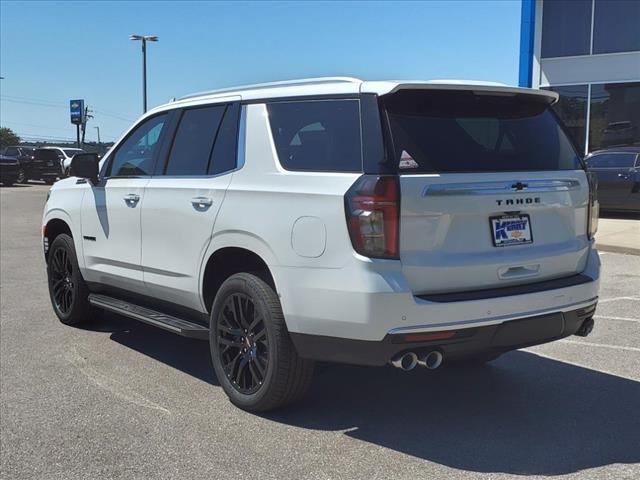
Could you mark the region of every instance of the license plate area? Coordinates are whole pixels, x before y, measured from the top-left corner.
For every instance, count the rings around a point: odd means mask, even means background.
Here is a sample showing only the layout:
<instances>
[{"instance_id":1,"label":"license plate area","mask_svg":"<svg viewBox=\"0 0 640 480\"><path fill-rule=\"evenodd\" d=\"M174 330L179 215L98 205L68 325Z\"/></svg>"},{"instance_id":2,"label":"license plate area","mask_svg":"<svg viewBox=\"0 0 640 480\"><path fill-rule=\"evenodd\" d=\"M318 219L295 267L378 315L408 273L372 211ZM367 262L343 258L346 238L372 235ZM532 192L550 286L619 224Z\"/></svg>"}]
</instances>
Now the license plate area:
<instances>
[{"instance_id":1,"label":"license plate area","mask_svg":"<svg viewBox=\"0 0 640 480\"><path fill-rule=\"evenodd\" d=\"M529 244L533 242L530 218L528 214L516 214L514 215L505 215L490 217L489 220L491 228L492 242L495 247L503 247L507 246Z\"/></svg>"}]
</instances>

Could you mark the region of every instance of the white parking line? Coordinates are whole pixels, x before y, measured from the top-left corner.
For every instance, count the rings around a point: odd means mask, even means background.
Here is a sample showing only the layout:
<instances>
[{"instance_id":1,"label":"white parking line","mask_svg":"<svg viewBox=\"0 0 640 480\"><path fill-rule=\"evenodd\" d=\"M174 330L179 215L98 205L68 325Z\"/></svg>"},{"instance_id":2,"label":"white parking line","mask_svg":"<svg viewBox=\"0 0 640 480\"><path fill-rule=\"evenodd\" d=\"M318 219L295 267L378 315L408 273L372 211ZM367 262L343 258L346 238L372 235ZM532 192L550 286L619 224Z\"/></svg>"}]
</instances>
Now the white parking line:
<instances>
[{"instance_id":1,"label":"white parking line","mask_svg":"<svg viewBox=\"0 0 640 480\"><path fill-rule=\"evenodd\" d=\"M631 318L625 317L609 316L597 315L593 317L596 319L607 319L623 321L627 321L631 322L640 323L640 319Z\"/></svg>"},{"instance_id":2,"label":"white parking line","mask_svg":"<svg viewBox=\"0 0 640 480\"><path fill-rule=\"evenodd\" d=\"M560 358L528 349L522 349L525 351L532 354L548 359L555 361L560 362L587 369L591 370L625 379L629 379L629 378L613 371L601 368L596 368L585 364L572 361Z\"/></svg>"},{"instance_id":3,"label":"white parking line","mask_svg":"<svg viewBox=\"0 0 640 480\"><path fill-rule=\"evenodd\" d=\"M562 339L564 340L559 340L560 342L570 344L587 346L594 347L603 348L607 348L619 350L640 352L640 348L614 345L594 343L589 342L577 341Z\"/></svg>"},{"instance_id":4,"label":"white parking line","mask_svg":"<svg viewBox=\"0 0 640 480\"><path fill-rule=\"evenodd\" d=\"M617 297L602 299L599 300L599 303L604 303L613 301L624 300L634 300L639 301L640 297L627 296L623 296L621 297Z\"/></svg>"}]
</instances>

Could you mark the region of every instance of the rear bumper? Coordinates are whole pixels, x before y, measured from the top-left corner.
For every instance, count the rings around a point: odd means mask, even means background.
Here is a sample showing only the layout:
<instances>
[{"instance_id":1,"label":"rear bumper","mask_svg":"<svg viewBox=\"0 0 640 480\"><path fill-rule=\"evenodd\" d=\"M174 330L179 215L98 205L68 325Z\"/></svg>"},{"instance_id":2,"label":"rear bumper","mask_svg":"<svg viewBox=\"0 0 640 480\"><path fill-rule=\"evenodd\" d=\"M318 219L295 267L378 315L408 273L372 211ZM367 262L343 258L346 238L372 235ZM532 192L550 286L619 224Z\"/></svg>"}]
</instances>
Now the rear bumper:
<instances>
[{"instance_id":1,"label":"rear bumper","mask_svg":"<svg viewBox=\"0 0 640 480\"><path fill-rule=\"evenodd\" d=\"M438 350L443 354L445 361L457 360L485 354L491 355L552 341L575 334L585 321L594 315L596 304L594 303L584 308L530 317L487 326L442 332L453 336L446 339L437 339L426 341L411 341L419 335L412 334L408 337L403 333L388 334L382 341L366 341L295 333L291 333L292 340L298 352L302 357L316 360L363 365L381 366L387 363L398 354L405 352L413 352L420 356L434 350Z\"/></svg>"},{"instance_id":2,"label":"rear bumper","mask_svg":"<svg viewBox=\"0 0 640 480\"><path fill-rule=\"evenodd\" d=\"M33 178L42 178L40 179L49 178L55 178L59 176L61 172L60 166L58 165L51 166L41 165L32 165L30 172L30 176Z\"/></svg>"},{"instance_id":3,"label":"rear bumper","mask_svg":"<svg viewBox=\"0 0 640 480\"><path fill-rule=\"evenodd\" d=\"M591 246L584 271L573 277L545 282L541 290L541 284L530 284L523 288L515 287L504 289L474 291L463 297L440 295L435 298L414 296L397 261L374 261L358 258L343 268L333 269L291 268L271 267L289 332L293 333L367 341L381 341L389 334L446 331L491 326L521 319L582 309L598 301L600 262L597 251Z\"/></svg>"}]
</instances>

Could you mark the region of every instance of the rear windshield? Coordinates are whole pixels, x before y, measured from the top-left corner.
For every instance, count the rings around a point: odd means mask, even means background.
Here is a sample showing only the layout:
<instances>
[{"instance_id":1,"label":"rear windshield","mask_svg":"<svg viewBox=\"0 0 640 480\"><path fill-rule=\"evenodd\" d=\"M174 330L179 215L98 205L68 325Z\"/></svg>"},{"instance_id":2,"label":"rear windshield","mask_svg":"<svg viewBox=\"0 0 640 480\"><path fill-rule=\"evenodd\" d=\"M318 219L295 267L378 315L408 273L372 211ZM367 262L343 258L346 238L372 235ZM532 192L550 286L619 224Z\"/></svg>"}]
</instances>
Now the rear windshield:
<instances>
[{"instance_id":1,"label":"rear windshield","mask_svg":"<svg viewBox=\"0 0 640 480\"><path fill-rule=\"evenodd\" d=\"M47 160L57 160L58 158L58 153L56 150L50 149L36 149L34 152L35 158L38 160L46 161Z\"/></svg>"},{"instance_id":2,"label":"rear windshield","mask_svg":"<svg viewBox=\"0 0 640 480\"><path fill-rule=\"evenodd\" d=\"M393 161L401 174L422 173L521 171L543 170L569 170L581 168L580 159L556 118L543 99L527 95L499 95L468 91L418 91L404 90L383 98L383 106L387 111L392 140Z\"/></svg>"},{"instance_id":3,"label":"rear windshield","mask_svg":"<svg viewBox=\"0 0 640 480\"><path fill-rule=\"evenodd\" d=\"M63 149L63 150L67 157L72 157L77 154L79 153L83 153L83 150L79 149Z\"/></svg>"}]
</instances>

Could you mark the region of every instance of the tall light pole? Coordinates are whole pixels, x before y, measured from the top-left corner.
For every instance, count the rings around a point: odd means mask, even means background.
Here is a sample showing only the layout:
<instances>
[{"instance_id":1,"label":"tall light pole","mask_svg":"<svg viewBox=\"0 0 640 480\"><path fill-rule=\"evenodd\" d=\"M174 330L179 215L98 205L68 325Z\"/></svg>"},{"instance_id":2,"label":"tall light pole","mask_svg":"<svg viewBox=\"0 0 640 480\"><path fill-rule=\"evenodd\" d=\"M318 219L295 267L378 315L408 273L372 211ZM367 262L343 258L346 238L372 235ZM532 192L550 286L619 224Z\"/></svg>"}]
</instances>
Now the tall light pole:
<instances>
[{"instance_id":1,"label":"tall light pole","mask_svg":"<svg viewBox=\"0 0 640 480\"><path fill-rule=\"evenodd\" d=\"M128 38L133 41L142 41L143 70L143 113L147 111L147 93L146 70L146 42L158 42L158 36L144 35L139 35L133 34Z\"/></svg>"},{"instance_id":2,"label":"tall light pole","mask_svg":"<svg viewBox=\"0 0 640 480\"><path fill-rule=\"evenodd\" d=\"M94 126L94 127L97 131L97 140L99 145L101 144L100 137L100 127L98 126Z\"/></svg>"}]
</instances>

